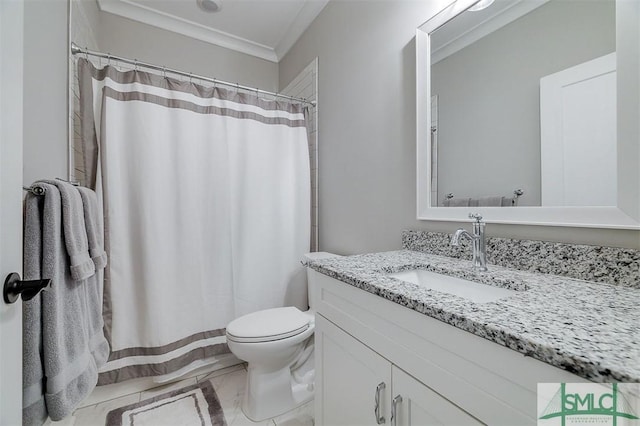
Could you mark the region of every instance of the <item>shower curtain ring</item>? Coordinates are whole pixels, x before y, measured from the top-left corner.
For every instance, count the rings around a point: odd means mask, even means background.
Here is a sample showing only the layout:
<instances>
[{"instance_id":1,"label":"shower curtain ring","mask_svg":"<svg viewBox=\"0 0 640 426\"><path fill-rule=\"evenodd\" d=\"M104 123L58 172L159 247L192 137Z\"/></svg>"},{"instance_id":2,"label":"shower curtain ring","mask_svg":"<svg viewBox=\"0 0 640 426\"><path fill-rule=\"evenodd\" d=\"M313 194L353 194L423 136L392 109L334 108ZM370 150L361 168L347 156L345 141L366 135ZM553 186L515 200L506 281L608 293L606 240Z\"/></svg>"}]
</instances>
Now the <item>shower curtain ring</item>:
<instances>
[{"instance_id":1,"label":"shower curtain ring","mask_svg":"<svg viewBox=\"0 0 640 426\"><path fill-rule=\"evenodd\" d=\"M190 71L189 76L189 82L192 83L192 74Z\"/></svg>"},{"instance_id":2,"label":"shower curtain ring","mask_svg":"<svg viewBox=\"0 0 640 426\"><path fill-rule=\"evenodd\" d=\"M166 78L166 66L163 66L163 78Z\"/></svg>"},{"instance_id":3,"label":"shower curtain ring","mask_svg":"<svg viewBox=\"0 0 640 426\"><path fill-rule=\"evenodd\" d=\"M107 58L108 60L107 65L110 66L111 56L111 54L109 53L107 53Z\"/></svg>"},{"instance_id":4,"label":"shower curtain ring","mask_svg":"<svg viewBox=\"0 0 640 426\"><path fill-rule=\"evenodd\" d=\"M85 45L85 52L84 50L85 56L85 58L88 62L88 49Z\"/></svg>"},{"instance_id":5,"label":"shower curtain ring","mask_svg":"<svg viewBox=\"0 0 640 426\"><path fill-rule=\"evenodd\" d=\"M137 59L134 59L134 71L138 71L138 63Z\"/></svg>"}]
</instances>

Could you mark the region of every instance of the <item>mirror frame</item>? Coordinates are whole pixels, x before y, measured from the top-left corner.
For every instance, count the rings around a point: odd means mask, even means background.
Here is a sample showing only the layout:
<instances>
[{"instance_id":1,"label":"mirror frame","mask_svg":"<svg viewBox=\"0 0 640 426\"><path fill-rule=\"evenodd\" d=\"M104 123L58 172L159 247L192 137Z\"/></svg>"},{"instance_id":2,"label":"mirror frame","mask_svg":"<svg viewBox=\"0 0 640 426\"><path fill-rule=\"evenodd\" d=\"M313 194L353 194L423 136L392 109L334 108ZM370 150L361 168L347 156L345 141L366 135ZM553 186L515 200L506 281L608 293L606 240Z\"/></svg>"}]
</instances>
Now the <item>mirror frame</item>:
<instances>
[{"instance_id":1,"label":"mirror frame","mask_svg":"<svg viewBox=\"0 0 640 426\"><path fill-rule=\"evenodd\" d=\"M621 125L621 108L620 95L618 99L617 135L618 134L617 170L618 182L617 206L603 207L431 207L431 140L430 136L431 120L431 60L430 34L437 29L473 5L479 0L456 0L418 28L416 32L416 62L417 188L417 219L433 221L468 221L468 215L471 211L481 214L487 223L496 223L553 226L622 229L640 229L640 181L638 170L640 161L638 149L639 145L637 123L628 119ZM626 99L624 105L637 109L640 104L640 92L631 90L625 92ZM620 49L619 42L621 30L618 22L616 22L616 52ZM630 87L638 87L640 78L631 76L633 80ZM618 72L617 93L621 93L620 75ZM622 129L628 137L624 142L621 138ZM616 2L617 9L624 2ZM616 19L621 15L616 10ZM619 57L616 64L620 65Z\"/></svg>"}]
</instances>

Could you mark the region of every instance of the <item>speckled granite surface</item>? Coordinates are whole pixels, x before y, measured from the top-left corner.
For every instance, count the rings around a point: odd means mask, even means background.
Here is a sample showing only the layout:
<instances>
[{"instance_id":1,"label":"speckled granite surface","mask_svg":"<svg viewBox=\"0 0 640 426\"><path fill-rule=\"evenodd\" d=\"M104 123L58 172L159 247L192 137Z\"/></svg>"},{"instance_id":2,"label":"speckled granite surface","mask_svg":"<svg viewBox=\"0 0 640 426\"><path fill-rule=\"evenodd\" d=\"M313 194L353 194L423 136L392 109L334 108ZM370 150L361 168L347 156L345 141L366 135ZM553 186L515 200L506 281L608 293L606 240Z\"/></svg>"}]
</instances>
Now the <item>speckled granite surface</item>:
<instances>
[{"instance_id":1,"label":"speckled granite surface","mask_svg":"<svg viewBox=\"0 0 640 426\"><path fill-rule=\"evenodd\" d=\"M595 382L640 382L640 289L583 281L565 277L514 270L492 265L487 273L473 272L469 261L407 250L398 251L341 257L312 261L308 266L322 273L507 347ZM520 290L516 295L490 303L477 304L461 297L428 289L389 277L388 273L420 268L481 282Z\"/></svg>"},{"instance_id":2,"label":"speckled granite surface","mask_svg":"<svg viewBox=\"0 0 640 426\"><path fill-rule=\"evenodd\" d=\"M488 237L486 241L487 247L487 262L496 265L519 270L559 275L589 281L606 283L636 288L640 289L640 251L631 249L558 243L529 240L520 240L492 237ZM463 240L461 247L451 247L450 242L451 234L422 231L407 231L402 233L402 247L405 249L464 259L472 259L472 253L469 241Z\"/></svg>"}]
</instances>

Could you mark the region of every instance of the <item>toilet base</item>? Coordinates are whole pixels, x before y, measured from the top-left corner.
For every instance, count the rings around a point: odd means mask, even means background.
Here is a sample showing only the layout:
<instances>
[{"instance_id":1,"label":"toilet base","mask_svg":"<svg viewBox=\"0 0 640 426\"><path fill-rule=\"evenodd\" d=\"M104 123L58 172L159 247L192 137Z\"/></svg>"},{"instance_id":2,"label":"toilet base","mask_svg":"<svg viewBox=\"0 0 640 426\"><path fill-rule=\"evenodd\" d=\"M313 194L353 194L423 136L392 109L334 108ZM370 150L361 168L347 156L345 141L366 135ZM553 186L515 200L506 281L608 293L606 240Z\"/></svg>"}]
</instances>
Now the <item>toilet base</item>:
<instances>
[{"instance_id":1,"label":"toilet base","mask_svg":"<svg viewBox=\"0 0 640 426\"><path fill-rule=\"evenodd\" d=\"M266 371L253 367L249 363L247 377L247 385L242 406L242 410L246 417L253 421L261 421L278 416L294 409L312 400L314 395L314 374L312 369L304 375L292 374L290 366L276 371ZM307 361L313 365L313 357Z\"/></svg>"}]
</instances>

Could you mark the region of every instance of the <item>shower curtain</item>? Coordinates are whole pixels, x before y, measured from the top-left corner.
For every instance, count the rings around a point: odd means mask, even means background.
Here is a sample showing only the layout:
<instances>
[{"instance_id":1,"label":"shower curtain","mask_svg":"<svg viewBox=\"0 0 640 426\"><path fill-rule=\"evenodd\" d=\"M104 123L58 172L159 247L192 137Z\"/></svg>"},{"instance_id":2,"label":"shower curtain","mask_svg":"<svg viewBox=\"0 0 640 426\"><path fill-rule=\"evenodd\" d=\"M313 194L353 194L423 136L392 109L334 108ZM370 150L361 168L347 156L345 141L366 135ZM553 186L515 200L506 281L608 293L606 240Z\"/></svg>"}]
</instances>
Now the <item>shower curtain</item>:
<instances>
[{"instance_id":1,"label":"shower curtain","mask_svg":"<svg viewBox=\"0 0 640 426\"><path fill-rule=\"evenodd\" d=\"M289 305L307 308L301 255L310 249L310 174L304 107L292 103L264 101L253 95L217 88L206 87L135 70L123 72L111 66L99 69L84 58L78 62L80 84L81 126L87 177L99 195L105 218L105 243L110 262L105 272L104 314L106 335L113 350L107 364L100 372L99 385L133 378L171 373L196 360L228 353L224 331L229 321L241 315L261 309Z\"/></svg>"}]
</instances>

